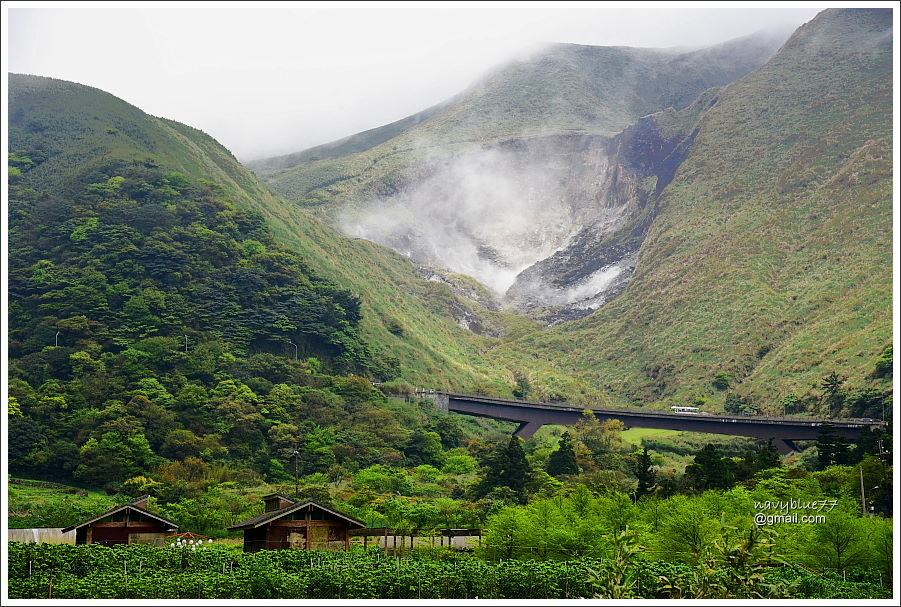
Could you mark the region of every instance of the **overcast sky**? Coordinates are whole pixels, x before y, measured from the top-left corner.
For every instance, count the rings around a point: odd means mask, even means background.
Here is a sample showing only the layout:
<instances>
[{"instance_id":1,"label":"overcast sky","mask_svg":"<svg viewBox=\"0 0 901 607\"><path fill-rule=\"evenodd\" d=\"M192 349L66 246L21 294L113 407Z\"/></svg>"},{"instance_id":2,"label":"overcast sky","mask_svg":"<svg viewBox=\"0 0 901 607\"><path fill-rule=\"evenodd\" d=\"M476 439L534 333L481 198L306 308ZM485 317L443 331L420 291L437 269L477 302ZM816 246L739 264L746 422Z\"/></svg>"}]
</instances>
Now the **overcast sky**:
<instances>
[{"instance_id":1,"label":"overcast sky","mask_svg":"<svg viewBox=\"0 0 901 607\"><path fill-rule=\"evenodd\" d=\"M544 42L650 47L705 46L748 34L772 26L799 25L810 20L829 3L736 3L719 6L640 3L411 3L159 3L89 4L4 2L5 61L8 71L62 78L103 89L151 114L180 121L210 133L242 160L296 151L400 119L458 93L492 67Z\"/></svg>"}]
</instances>

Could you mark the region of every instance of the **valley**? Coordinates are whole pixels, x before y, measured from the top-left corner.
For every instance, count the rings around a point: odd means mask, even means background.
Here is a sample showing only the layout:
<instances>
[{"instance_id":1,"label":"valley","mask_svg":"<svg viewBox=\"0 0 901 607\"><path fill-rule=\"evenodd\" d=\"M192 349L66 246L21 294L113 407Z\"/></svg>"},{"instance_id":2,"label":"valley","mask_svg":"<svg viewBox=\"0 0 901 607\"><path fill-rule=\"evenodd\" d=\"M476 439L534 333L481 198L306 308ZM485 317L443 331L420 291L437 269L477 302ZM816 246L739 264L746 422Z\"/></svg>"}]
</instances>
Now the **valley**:
<instances>
[{"instance_id":1,"label":"valley","mask_svg":"<svg viewBox=\"0 0 901 607\"><path fill-rule=\"evenodd\" d=\"M218 542L208 553L179 548L10 544L10 598L378 598L885 598L891 594L893 490L893 15L891 9L828 9L793 32L754 35L701 49L652 49L553 44L497 68L457 95L407 118L314 148L243 164L214 138L191 126L154 116L96 87L41 76L9 74L7 432L11 526L65 528L147 495L147 511ZM396 551L356 545L343 555L277 551L242 555L235 524L264 515L263 497L275 494L289 504L310 500L368 528L436 538L442 529L480 530L460 553L434 543ZM768 505L788 499L836 504L816 525L766 518ZM130 574L108 555L122 551Z\"/></svg>"}]
</instances>

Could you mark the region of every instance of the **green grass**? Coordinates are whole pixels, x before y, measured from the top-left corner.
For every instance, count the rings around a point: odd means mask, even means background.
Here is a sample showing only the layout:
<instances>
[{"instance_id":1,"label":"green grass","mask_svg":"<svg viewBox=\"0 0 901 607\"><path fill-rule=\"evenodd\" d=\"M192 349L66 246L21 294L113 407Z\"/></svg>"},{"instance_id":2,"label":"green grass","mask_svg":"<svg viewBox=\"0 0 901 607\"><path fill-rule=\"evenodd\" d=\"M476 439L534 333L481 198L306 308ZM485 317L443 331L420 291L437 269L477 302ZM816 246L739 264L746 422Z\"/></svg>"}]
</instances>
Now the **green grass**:
<instances>
[{"instance_id":1,"label":"green grass","mask_svg":"<svg viewBox=\"0 0 901 607\"><path fill-rule=\"evenodd\" d=\"M9 528L62 527L77 523L95 514L102 513L114 505L113 499L104 492L88 488L47 482L35 479L11 478L6 485L8 500L8 524ZM35 486L36 483L53 485L48 487Z\"/></svg>"},{"instance_id":2,"label":"green grass","mask_svg":"<svg viewBox=\"0 0 901 607\"><path fill-rule=\"evenodd\" d=\"M802 31L766 66L722 90L718 103L704 115L691 152L660 199L660 211L642 247L636 273L624 294L591 316L507 343L491 351L491 359L500 365L530 357L554 360L559 370L618 401L654 407L669 403L688 404L696 397L710 397L714 408L722 406L725 393L716 391L710 382L719 370L736 377L735 389L769 411L785 392L805 393L831 370L851 378L857 388L872 383L884 391L892 384L868 379L881 349L891 341L891 246L892 186L890 121L892 88L890 39L885 38L885 13L826 12ZM818 51L823 43L831 49L828 58Z\"/></svg>"},{"instance_id":3,"label":"green grass","mask_svg":"<svg viewBox=\"0 0 901 607\"><path fill-rule=\"evenodd\" d=\"M622 432L621 436L623 440L636 446L636 448L640 448L644 439L653 438L659 440L679 436L682 432L674 430L643 428L630 428Z\"/></svg>"}]
</instances>

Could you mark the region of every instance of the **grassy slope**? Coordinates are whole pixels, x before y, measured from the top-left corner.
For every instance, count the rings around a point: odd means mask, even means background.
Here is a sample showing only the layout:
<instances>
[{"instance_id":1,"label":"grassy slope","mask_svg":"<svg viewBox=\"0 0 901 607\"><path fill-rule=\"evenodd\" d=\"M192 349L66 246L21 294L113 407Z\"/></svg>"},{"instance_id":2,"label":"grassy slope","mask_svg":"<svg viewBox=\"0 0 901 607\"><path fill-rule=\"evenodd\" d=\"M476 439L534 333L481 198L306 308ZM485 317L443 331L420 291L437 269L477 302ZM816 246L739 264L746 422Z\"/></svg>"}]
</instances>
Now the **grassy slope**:
<instances>
[{"instance_id":1,"label":"grassy slope","mask_svg":"<svg viewBox=\"0 0 901 607\"><path fill-rule=\"evenodd\" d=\"M290 200L337 201L369 196L382 180L420 158L445 154L464 147L518 137L571 132L615 134L645 115L669 107L683 108L707 88L728 83L758 67L775 49L779 38L763 36L741 39L709 49L682 53L620 47L598 47L569 44L553 45L532 57L501 68L454 99L399 122L302 153L250 163L251 168ZM366 143L373 146L361 152Z\"/></svg>"},{"instance_id":2,"label":"grassy slope","mask_svg":"<svg viewBox=\"0 0 901 607\"><path fill-rule=\"evenodd\" d=\"M100 154L140 158L153 155L172 168L224 184L239 201L262 212L281 241L305 253L316 270L358 293L364 301L364 333L372 343L401 359L407 378L422 385L468 390L480 384L503 394L513 383L513 370L528 374L539 399L564 395L577 402L602 404L645 403L707 395L723 399L709 384L715 372L724 369L743 382L738 390L765 399L793 390L802 392L829 370L860 378L870 371L875 355L890 339L891 162L890 158L891 42L863 47L884 24L861 13L846 14L832 11L805 28L768 65L722 91L719 103L704 117L693 151L660 201L662 211L645 244L636 275L626 293L591 317L539 333L526 323L498 316L495 322L513 327L508 342L480 337L457 327L448 317L448 308L474 305L455 298L446 286L421 280L407 259L366 241L344 239L299 208L274 195L215 141L195 129L150 117L106 94L66 84L85 98L76 103L62 95L33 97L40 120L53 121L71 111L76 117L70 131L80 137L69 153L39 166L49 179L85 157ZM11 130L11 149L27 148L27 129L25 124Z\"/></svg>"},{"instance_id":3,"label":"grassy slope","mask_svg":"<svg viewBox=\"0 0 901 607\"><path fill-rule=\"evenodd\" d=\"M723 399L709 384L717 370L725 370L741 382L737 391L756 397L763 406L790 390L802 393L832 370L856 379L868 375L880 349L891 341L891 243L892 183L891 138L892 64L890 12L828 11L800 30L766 66L723 90L718 104L705 115L693 150L662 197L661 212L642 249L637 271L625 294L592 316L493 350L492 361L522 360L526 352L538 359L553 356L560 365L615 401L685 400L699 395Z\"/></svg>"},{"instance_id":4,"label":"grassy slope","mask_svg":"<svg viewBox=\"0 0 901 607\"><path fill-rule=\"evenodd\" d=\"M93 88L57 80L10 74L10 151L44 149L51 157L24 175L23 184L65 194L71 172L87 172L114 158L141 161L150 158L165 167L222 184L238 203L263 213L280 242L303 253L317 272L358 293L363 301L365 338L387 353L399 357L408 380L433 387L451 385L473 388L477 385L492 385L502 392L511 381L503 369L489 369L477 353L491 345L493 341L457 327L446 310L454 306L471 307L476 305L468 301L459 302L446 286L420 279L410 261L369 241L345 239L294 205L288 205L235 160L231 153L202 131L168 120L152 117L108 94ZM496 325L510 324L519 331L529 331L530 324L521 320L478 309L479 314L491 317ZM391 334L385 326L395 320L403 329L402 335Z\"/></svg>"}]
</instances>

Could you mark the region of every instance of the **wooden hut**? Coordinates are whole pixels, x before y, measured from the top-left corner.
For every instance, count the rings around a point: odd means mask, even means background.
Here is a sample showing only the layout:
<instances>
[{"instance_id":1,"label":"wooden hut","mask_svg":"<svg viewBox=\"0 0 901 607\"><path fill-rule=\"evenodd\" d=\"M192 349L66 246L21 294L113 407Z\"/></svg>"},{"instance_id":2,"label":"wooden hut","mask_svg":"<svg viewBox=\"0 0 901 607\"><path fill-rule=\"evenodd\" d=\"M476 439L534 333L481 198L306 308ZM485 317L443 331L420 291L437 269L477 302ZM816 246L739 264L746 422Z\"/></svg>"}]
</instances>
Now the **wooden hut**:
<instances>
[{"instance_id":1,"label":"wooden hut","mask_svg":"<svg viewBox=\"0 0 901 607\"><path fill-rule=\"evenodd\" d=\"M365 528L365 524L349 516L310 500L298 502L279 494L264 495L265 513L229 527L229 530L244 530L244 552L254 552L260 550L290 549L301 550L319 549L346 550L349 546L348 530Z\"/></svg>"},{"instance_id":2,"label":"wooden hut","mask_svg":"<svg viewBox=\"0 0 901 607\"><path fill-rule=\"evenodd\" d=\"M81 523L61 529L63 533L75 531L75 544L98 543L107 546L122 544L143 543L161 545L166 535L178 530L178 525L145 509L149 496L145 496L134 501L119 506Z\"/></svg>"}]
</instances>

